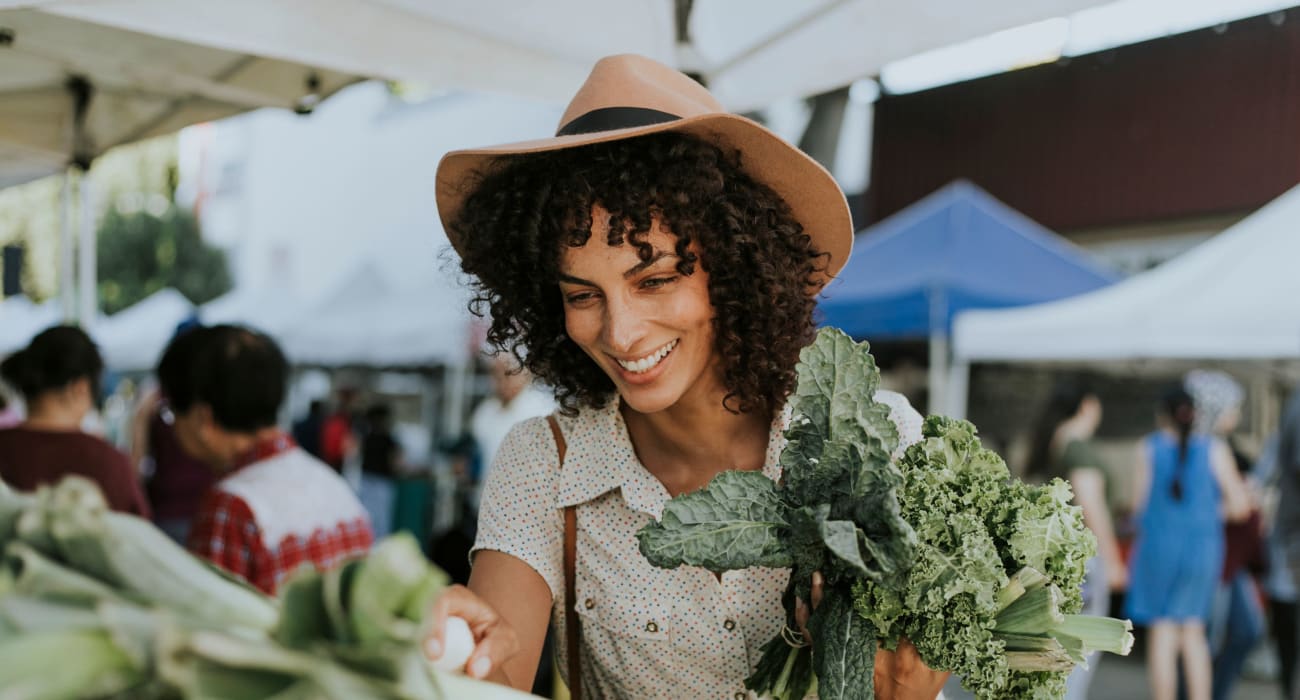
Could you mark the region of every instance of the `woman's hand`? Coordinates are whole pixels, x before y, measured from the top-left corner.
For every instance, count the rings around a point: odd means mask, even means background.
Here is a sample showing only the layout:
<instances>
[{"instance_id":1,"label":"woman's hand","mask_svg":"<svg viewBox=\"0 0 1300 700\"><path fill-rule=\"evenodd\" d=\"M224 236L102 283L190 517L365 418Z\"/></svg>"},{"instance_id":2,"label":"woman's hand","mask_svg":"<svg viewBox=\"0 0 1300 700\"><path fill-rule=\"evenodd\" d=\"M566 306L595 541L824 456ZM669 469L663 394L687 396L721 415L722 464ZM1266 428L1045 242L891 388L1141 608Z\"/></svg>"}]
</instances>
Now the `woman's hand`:
<instances>
[{"instance_id":1,"label":"woman's hand","mask_svg":"<svg viewBox=\"0 0 1300 700\"><path fill-rule=\"evenodd\" d=\"M465 619L474 638L475 646L465 666L466 672L469 676L480 679L486 678L495 671L499 671L503 663L519 652L519 645L515 631L494 609L464 586L455 585L444 591L435 601L429 613L430 628L425 643L425 653L432 661L440 658L446 649L445 634L446 619L453 616Z\"/></svg>"},{"instance_id":2,"label":"woman's hand","mask_svg":"<svg viewBox=\"0 0 1300 700\"><path fill-rule=\"evenodd\" d=\"M875 660L874 687L876 700L932 700L938 696L951 673L932 670L924 663L914 645L904 637L895 651L889 651L882 647L877 648Z\"/></svg>"},{"instance_id":3,"label":"woman's hand","mask_svg":"<svg viewBox=\"0 0 1300 700\"><path fill-rule=\"evenodd\" d=\"M881 647L876 648L874 679L875 697L879 700L932 700L937 697L951 674L947 672L934 671L925 665L914 645L904 637L894 652ZM811 608L800 600L796 601L796 622L804 639L811 643L813 639L806 626L812 610L818 606L823 595L824 579L819 572L813 572L811 589Z\"/></svg>"}]
</instances>

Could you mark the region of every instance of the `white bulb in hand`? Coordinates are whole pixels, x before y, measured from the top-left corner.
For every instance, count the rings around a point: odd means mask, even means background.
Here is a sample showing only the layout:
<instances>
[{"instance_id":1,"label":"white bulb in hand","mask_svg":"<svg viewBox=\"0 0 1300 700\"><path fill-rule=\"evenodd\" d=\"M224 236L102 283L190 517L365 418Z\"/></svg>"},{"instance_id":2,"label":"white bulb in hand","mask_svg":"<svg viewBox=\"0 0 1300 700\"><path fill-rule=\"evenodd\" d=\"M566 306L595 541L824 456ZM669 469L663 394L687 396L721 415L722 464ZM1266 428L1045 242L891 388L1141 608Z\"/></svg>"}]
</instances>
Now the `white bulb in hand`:
<instances>
[{"instance_id":1,"label":"white bulb in hand","mask_svg":"<svg viewBox=\"0 0 1300 700\"><path fill-rule=\"evenodd\" d=\"M434 669L464 673L464 668L475 646L474 638L466 621L458 617L448 617L445 622L443 632L443 652L441 656L432 662Z\"/></svg>"}]
</instances>

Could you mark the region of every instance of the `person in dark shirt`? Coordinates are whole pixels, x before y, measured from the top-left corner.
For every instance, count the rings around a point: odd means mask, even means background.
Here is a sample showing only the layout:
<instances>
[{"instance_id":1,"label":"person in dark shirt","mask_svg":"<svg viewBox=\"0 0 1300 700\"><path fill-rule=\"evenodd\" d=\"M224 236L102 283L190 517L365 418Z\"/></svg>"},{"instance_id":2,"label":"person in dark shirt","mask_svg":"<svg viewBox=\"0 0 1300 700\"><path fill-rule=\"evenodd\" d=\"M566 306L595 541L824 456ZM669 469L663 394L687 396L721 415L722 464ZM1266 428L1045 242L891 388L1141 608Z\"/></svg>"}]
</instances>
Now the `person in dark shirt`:
<instances>
[{"instance_id":1,"label":"person in dark shirt","mask_svg":"<svg viewBox=\"0 0 1300 700\"><path fill-rule=\"evenodd\" d=\"M365 429L361 444L362 479L360 493L361 499L370 515L373 528L377 537L381 537L391 532L396 489L395 480L399 473L402 456L400 445L392 435L392 410L387 404L377 404L367 409L365 416Z\"/></svg>"},{"instance_id":2,"label":"person in dark shirt","mask_svg":"<svg viewBox=\"0 0 1300 700\"><path fill-rule=\"evenodd\" d=\"M307 415L293 424L292 433L299 446L317 458L323 458L321 443L322 431L325 415L326 404L324 400L317 399L310 402Z\"/></svg>"},{"instance_id":3,"label":"person in dark shirt","mask_svg":"<svg viewBox=\"0 0 1300 700\"><path fill-rule=\"evenodd\" d=\"M52 485L69 475L81 475L97 483L110 507L116 510L149 517L150 510L137 477L126 456L105 441L81 431L82 422L94 406L103 363L95 344L81 329L71 326L56 326L39 333L27 347L13 354L0 363L0 377L22 394L27 406L27 418L23 423L0 431L0 479L17 490L30 491L44 485Z\"/></svg>"}]
</instances>

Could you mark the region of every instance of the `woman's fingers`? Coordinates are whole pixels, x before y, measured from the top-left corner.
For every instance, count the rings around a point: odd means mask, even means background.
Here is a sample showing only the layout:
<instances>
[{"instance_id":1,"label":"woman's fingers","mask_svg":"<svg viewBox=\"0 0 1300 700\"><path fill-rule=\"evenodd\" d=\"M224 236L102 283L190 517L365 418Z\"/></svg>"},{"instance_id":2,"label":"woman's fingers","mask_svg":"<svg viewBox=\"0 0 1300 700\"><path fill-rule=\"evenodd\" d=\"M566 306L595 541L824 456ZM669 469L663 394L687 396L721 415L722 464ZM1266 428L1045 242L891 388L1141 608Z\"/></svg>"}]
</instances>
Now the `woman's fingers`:
<instances>
[{"instance_id":1,"label":"woman's fingers","mask_svg":"<svg viewBox=\"0 0 1300 700\"><path fill-rule=\"evenodd\" d=\"M518 651L518 641L512 628L503 621L496 611L463 586L455 585L444 591L434 602L429 613L429 624L425 644L426 655L432 660L438 660L447 650L447 618L455 616L465 621L473 637L474 647L465 665L468 674L477 678L484 678Z\"/></svg>"},{"instance_id":2,"label":"woman's fingers","mask_svg":"<svg viewBox=\"0 0 1300 700\"><path fill-rule=\"evenodd\" d=\"M934 671L927 666L910 640L902 638L894 652L881 647L877 650L874 673L876 700L931 700L937 696L950 676L948 672Z\"/></svg>"},{"instance_id":3,"label":"woman's fingers","mask_svg":"<svg viewBox=\"0 0 1300 700\"><path fill-rule=\"evenodd\" d=\"M812 643L812 636L808 629L807 624L812 612L819 606L823 596L824 579L820 572L813 572L811 579L811 608L801 599L796 599L795 608L795 619L799 632L805 641Z\"/></svg>"}]
</instances>

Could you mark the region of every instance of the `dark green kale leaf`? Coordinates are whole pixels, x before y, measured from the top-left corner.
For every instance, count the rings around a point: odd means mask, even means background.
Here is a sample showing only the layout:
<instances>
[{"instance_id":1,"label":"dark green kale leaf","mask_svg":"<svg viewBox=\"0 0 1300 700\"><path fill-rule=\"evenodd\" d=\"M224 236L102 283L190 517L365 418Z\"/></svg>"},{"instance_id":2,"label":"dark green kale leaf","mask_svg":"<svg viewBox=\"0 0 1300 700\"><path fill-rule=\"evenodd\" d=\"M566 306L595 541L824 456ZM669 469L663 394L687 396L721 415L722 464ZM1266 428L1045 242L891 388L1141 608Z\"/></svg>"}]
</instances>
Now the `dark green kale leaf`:
<instances>
[{"instance_id":1,"label":"dark green kale leaf","mask_svg":"<svg viewBox=\"0 0 1300 700\"><path fill-rule=\"evenodd\" d=\"M813 660L817 678L817 696L823 700L871 700L874 696L874 671L877 631L872 624L854 611L854 601L850 591L842 587L828 589L808 623L809 632L814 639Z\"/></svg>"},{"instance_id":2,"label":"dark green kale leaf","mask_svg":"<svg viewBox=\"0 0 1300 700\"><path fill-rule=\"evenodd\" d=\"M660 521L648 525L637 534L641 553L655 566L671 568L684 564L701 567L716 572L759 566L779 568L793 565L787 509L780 499L773 481L760 472L746 471L728 471L720 474L704 489L672 499L666 504Z\"/></svg>"}]
</instances>

